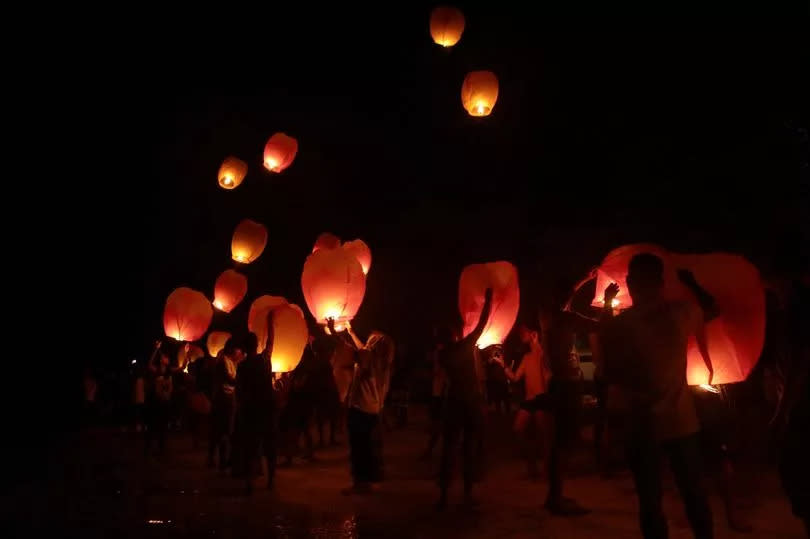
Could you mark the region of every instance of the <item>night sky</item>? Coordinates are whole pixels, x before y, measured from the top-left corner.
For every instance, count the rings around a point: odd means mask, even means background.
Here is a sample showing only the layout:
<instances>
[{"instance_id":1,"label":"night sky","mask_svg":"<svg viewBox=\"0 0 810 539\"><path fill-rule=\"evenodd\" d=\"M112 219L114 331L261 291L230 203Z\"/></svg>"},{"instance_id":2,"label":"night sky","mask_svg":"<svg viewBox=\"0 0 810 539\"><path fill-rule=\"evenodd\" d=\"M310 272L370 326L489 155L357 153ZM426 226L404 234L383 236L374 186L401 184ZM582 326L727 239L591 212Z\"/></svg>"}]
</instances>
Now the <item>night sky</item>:
<instances>
[{"instance_id":1,"label":"night sky","mask_svg":"<svg viewBox=\"0 0 810 539\"><path fill-rule=\"evenodd\" d=\"M562 23L516 11L463 7L468 23L460 43L448 51L433 43L428 32L429 7L416 6L388 12L336 9L322 12L313 6L269 22L265 32L237 30L236 14L222 14L225 37L208 30L180 39L170 23L145 35L149 43L120 59L106 86L97 90L104 127L95 134L95 143L114 152L115 166L102 190L114 202L102 210L118 247L104 270L119 293L115 317L122 345L104 362L125 365L131 357L143 357L162 332L162 306L173 287L190 286L212 296L215 277L229 267L232 228L244 217L266 224L270 241L260 259L243 269L249 280L248 296L231 315L215 314L212 329L243 330L250 301L261 294L282 295L304 307L300 286L301 267L319 232L330 231L345 239L363 238L373 251L366 298L354 325L363 333L375 327L392 333L399 342L417 341L432 324L455 312L458 276L464 264L505 259L517 264L521 277L524 311L531 312L547 287L561 276L576 280L613 248L628 242L651 241L679 251L729 250L745 254L767 274L797 269L807 248L807 160L808 47L801 25L767 23L690 25L658 18L642 26L627 20ZM470 118L460 105L460 87L466 72L481 69L494 70L500 81L499 99L490 117ZM277 130L298 138L300 151L291 167L278 176L261 168L264 143ZM219 163L230 153L248 162L250 171L239 189L227 192L216 185Z\"/></svg>"}]
</instances>

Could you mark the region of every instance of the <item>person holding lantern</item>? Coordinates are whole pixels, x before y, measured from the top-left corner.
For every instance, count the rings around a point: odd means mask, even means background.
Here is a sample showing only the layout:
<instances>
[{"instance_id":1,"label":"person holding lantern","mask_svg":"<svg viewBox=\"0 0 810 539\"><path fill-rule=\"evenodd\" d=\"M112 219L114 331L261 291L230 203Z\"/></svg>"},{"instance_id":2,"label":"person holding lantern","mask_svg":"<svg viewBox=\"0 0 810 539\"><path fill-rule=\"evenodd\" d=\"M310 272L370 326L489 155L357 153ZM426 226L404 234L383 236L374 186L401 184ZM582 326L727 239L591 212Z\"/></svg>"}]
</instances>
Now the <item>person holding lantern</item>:
<instances>
[{"instance_id":1,"label":"person holding lantern","mask_svg":"<svg viewBox=\"0 0 810 539\"><path fill-rule=\"evenodd\" d=\"M649 253L634 255L629 264L627 283L633 305L607 323L600 335L606 380L618 388L625 404L628 426L627 452L640 505L640 527L644 538L663 538L668 536L666 519L662 510L662 489L659 459L662 453L667 455L693 532L697 539L710 539L713 535L712 517L706 494L702 486L698 437L699 425L694 403L686 381L687 344L689 337L694 335L709 371L709 384L713 371L706 346L703 310L687 302L666 301L663 296L663 263L660 257ZM681 281L694 291L699 304L711 313L711 298L695 281L693 277L681 274Z\"/></svg>"},{"instance_id":2,"label":"person holding lantern","mask_svg":"<svg viewBox=\"0 0 810 539\"><path fill-rule=\"evenodd\" d=\"M234 420L236 375L237 367L245 357L242 350L236 343L235 339L231 337L217 356L213 379L213 394L210 421L210 431L208 459L209 468L214 466L216 453L219 452L219 469L223 470L227 467L229 460L229 443Z\"/></svg>"},{"instance_id":3,"label":"person holding lantern","mask_svg":"<svg viewBox=\"0 0 810 539\"><path fill-rule=\"evenodd\" d=\"M364 344L353 331L350 325L346 323L346 329L357 350L355 358L355 371L348 397L347 425L349 436L351 465L353 484L342 492L347 495L368 493L374 489L374 485L382 480L383 471L381 413L389 388L394 355L393 341L386 335L378 331L373 331ZM331 335L337 335L334 320L330 318L327 322Z\"/></svg>"},{"instance_id":4,"label":"person holding lantern","mask_svg":"<svg viewBox=\"0 0 810 539\"><path fill-rule=\"evenodd\" d=\"M451 335L445 335L441 361L447 375L448 385L444 422L443 445L439 482L440 496L437 508L444 511L447 504L447 497L457 445L462 439L464 468L463 476L465 505L472 508L476 503L472 496L473 486L476 474L476 468L480 472L483 444L483 435L485 412L485 402L476 364L478 360L475 348L476 343L484 331L491 311L493 290L489 287L485 293L484 305L477 324L471 333L460 339L461 328L451 328Z\"/></svg>"}]
</instances>

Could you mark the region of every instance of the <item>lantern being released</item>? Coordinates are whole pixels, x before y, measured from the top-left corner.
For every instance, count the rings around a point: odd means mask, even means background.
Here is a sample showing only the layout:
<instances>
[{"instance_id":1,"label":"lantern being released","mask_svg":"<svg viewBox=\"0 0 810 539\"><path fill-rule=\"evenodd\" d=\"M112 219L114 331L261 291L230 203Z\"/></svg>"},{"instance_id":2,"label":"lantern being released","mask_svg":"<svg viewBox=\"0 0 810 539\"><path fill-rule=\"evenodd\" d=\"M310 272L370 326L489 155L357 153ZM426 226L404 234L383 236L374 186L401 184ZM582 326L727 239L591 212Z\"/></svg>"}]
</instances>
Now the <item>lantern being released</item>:
<instances>
[{"instance_id":1,"label":"lantern being released","mask_svg":"<svg viewBox=\"0 0 810 539\"><path fill-rule=\"evenodd\" d=\"M232 252L232 258L234 261L246 264L250 263L257 259L262 253L266 245L268 236L266 228L260 223L247 219L243 219L236 228L233 235L231 248Z\"/></svg>"},{"instance_id":2,"label":"lantern being released","mask_svg":"<svg viewBox=\"0 0 810 539\"><path fill-rule=\"evenodd\" d=\"M213 313L210 301L202 293L185 287L181 287L174 290L167 299L164 310L163 322L165 334L170 337L179 341L192 341L200 339L208 329Z\"/></svg>"},{"instance_id":3,"label":"lantern being released","mask_svg":"<svg viewBox=\"0 0 810 539\"><path fill-rule=\"evenodd\" d=\"M664 261L664 296L667 300L696 302L691 291L677 278L677 269L685 269L691 271L699 285L712 295L717 305L719 316L706 324L707 344L714 371L712 384L722 384L743 381L757 363L764 344L765 324L765 297L758 270L743 257L724 253L689 255L671 253L658 246L649 244L635 244L618 248L608 254L597 271L596 293L593 304L599 307L606 287L613 281L621 286L618 309L632 307L632 300L627 291L626 280L628 264L634 255L646 252L656 254ZM693 336L688 342L687 363L687 380L690 385L700 385L708 383L708 373Z\"/></svg>"},{"instance_id":4,"label":"lantern being released","mask_svg":"<svg viewBox=\"0 0 810 539\"><path fill-rule=\"evenodd\" d=\"M203 349L199 345L189 343L179 348L177 356L177 366L187 372L188 372L188 365L205 356Z\"/></svg>"},{"instance_id":5,"label":"lantern being released","mask_svg":"<svg viewBox=\"0 0 810 539\"><path fill-rule=\"evenodd\" d=\"M272 135L266 144L264 151L264 164L265 168L272 172L279 173L291 165L297 153L298 148L298 144L296 139L283 133L277 133Z\"/></svg>"},{"instance_id":6,"label":"lantern being released","mask_svg":"<svg viewBox=\"0 0 810 539\"><path fill-rule=\"evenodd\" d=\"M430 32L434 42L444 47L450 47L456 44L460 40L465 27L465 19L463 13L456 8L448 6L439 6L433 9L430 19Z\"/></svg>"},{"instance_id":7,"label":"lantern being released","mask_svg":"<svg viewBox=\"0 0 810 539\"><path fill-rule=\"evenodd\" d=\"M248 168L247 163L233 156L228 156L223 162L218 172L218 183L220 187L229 190L234 189L240 185L247 173Z\"/></svg>"},{"instance_id":8,"label":"lantern being released","mask_svg":"<svg viewBox=\"0 0 810 539\"><path fill-rule=\"evenodd\" d=\"M296 305L286 304L272 309L269 314L273 325L273 343L271 359L272 371L281 373L292 371L299 363L308 340L309 331L301 310Z\"/></svg>"},{"instance_id":9,"label":"lantern being released","mask_svg":"<svg viewBox=\"0 0 810 539\"><path fill-rule=\"evenodd\" d=\"M349 242L343 243L343 248L352 254L360 263L364 274L367 275L371 265L372 258L370 249L366 243L358 238Z\"/></svg>"},{"instance_id":10,"label":"lantern being released","mask_svg":"<svg viewBox=\"0 0 810 539\"><path fill-rule=\"evenodd\" d=\"M480 117L489 115L494 107L498 96L498 80L494 73L490 71L474 71L469 73L465 78L462 86L461 95L462 103L465 109L470 115Z\"/></svg>"},{"instance_id":11,"label":"lantern being released","mask_svg":"<svg viewBox=\"0 0 810 539\"><path fill-rule=\"evenodd\" d=\"M247 291L247 278L240 273L234 270L225 270L217 279L215 285L213 305L218 309L228 313L241 302Z\"/></svg>"},{"instance_id":12,"label":"lantern being released","mask_svg":"<svg viewBox=\"0 0 810 539\"><path fill-rule=\"evenodd\" d=\"M263 295L252 302L248 316L248 330L257 335L259 346L259 350L265 349L268 334L267 327L267 318L269 313L278 306L289 304L285 298L278 296Z\"/></svg>"},{"instance_id":13,"label":"lantern being released","mask_svg":"<svg viewBox=\"0 0 810 539\"><path fill-rule=\"evenodd\" d=\"M495 344L502 344L515 322L519 310L520 298L517 269L511 263L502 261L492 263L468 265L462 272L459 282L459 310L463 320L463 335L466 336L472 332L478 322L483 310L486 288L492 288L493 292L491 312L484 330L476 344L480 349Z\"/></svg>"},{"instance_id":14,"label":"lantern being released","mask_svg":"<svg viewBox=\"0 0 810 539\"><path fill-rule=\"evenodd\" d=\"M341 323L353 319L362 302L365 293L366 279L360 263L355 256L340 247L332 249L320 249L309 255L305 262L301 279L302 289L308 308L318 323L325 324L328 318L335 318L336 326L340 330Z\"/></svg>"},{"instance_id":15,"label":"lantern being released","mask_svg":"<svg viewBox=\"0 0 810 539\"><path fill-rule=\"evenodd\" d=\"M328 232L324 232L318 236L312 250L314 252L320 249L325 248L331 249L340 247L341 241L339 237L333 234Z\"/></svg>"},{"instance_id":16,"label":"lantern being released","mask_svg":"<svg viewBox=\"0 0 810 539\"><path fill-rule=\"evenodd\" d=\"M231 337L231 333L224 331L212 331L207 338L207 346L208 352L211 357L216 357Z\"/></svg>"}]
</instances>

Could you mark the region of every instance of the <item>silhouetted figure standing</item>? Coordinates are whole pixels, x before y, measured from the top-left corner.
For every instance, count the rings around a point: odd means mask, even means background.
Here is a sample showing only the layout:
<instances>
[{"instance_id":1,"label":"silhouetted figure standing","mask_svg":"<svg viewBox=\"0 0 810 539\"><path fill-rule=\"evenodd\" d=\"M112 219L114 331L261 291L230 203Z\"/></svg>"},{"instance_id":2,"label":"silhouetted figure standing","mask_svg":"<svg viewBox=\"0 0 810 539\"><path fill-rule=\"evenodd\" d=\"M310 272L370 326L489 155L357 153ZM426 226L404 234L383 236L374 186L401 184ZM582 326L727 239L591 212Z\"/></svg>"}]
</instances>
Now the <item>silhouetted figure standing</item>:
<instances>
[{"instance_id":1,"label":"silhouetted figure standing","mask_svg":"<svg viewBox=\"0 0 810 539\"><path fill-rule=\"evenodd\" d=\"M627 282L633 305L608 323L602 335L605 375L609 383L616 385L625 400L628 417L628 461L633 474L639 501L640 525L643 537L653 539L668 537L668 528L662 509L662 482L659 464L661 455L667 455L692 529L697 539L710 539L713 535L712 517L702 482L698 436L699 426L694 404L686 379L687 343L690 336L694 335L711 375L713 371L707 352L703 311L690 303L666 301L663 297L663 261L655 255L645 253L634 256L630 261ZM692 279L683 279L685 284L691 288L702 305L710 298Z\"/></svg>"},{"instance_id":2,"label":"silhouetted figure standing","mask_svg":"<svg viewBox=\"0 0 810 539\"><path fill-rule=\"evenodd\" d=\"M210 420L208 463L210 467L214 466L217 453L219 454L219 469L224 470L228 465L230 459L231 439L234 419L235 407L236 373L238 366L244 358L244 354L240 346L236 344L235 339L231 336L217 358L214 370L213 383L213 393Z\"/></svg>"},{"instance_id":3,"label":"silhouetted figure standing","mask_svg":"<svg viewBox=\"0 0 810 539\"><path fill-rule=\"evenodd\" d=\"M459 440L462 444L464 493L465 504L470 506L474 505L472 494L476 471L480 471L482 455L485 403L477 364L476 343L485 329L491 309L492 299L492 289L487 289L482 313L474 330L464 338L460 338L460 331L446 342L442 357L442 364L447 374L448 388L444 421L444 440L439 483L440 487L439 510L444 509L447 504L447 496Z\"/></svg>"},{"instance_id":4,"label":"silhouetted figure standing","mask_svg":"<svg viewBox=\"0 0 810 539\"><path fill-rule=\"evenodd\" d=\"M145 454L149 453L153 441L157 441L160 454L165 453L168 425L170 416L173 385L172 374L169 368L169 356L165 347L161 346L153 355L148 365L149 375L149 382L147 386L146 411L147 427L145 438Z\"/></svg>"}]
</instances>

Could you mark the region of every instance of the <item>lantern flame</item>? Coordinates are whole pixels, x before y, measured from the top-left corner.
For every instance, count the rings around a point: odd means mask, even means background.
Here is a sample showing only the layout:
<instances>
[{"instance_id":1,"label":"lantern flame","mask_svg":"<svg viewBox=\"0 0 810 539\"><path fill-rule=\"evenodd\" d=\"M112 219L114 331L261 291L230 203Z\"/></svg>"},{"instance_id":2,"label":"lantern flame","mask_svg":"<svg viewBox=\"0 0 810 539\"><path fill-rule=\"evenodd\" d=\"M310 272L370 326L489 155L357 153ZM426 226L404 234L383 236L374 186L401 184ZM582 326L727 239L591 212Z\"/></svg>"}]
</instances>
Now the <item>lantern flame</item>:
<instances>
[{"instance_id":1,"label":"lantern flame","mask_svg":"<svg viewBox=\"0 0 810 539\"><path fill-rule=\"evenodd\" d=\"M719 389L711 385L707 384L700 384L699 386L702 390L716 394L717 394L721 393Z\"/></svg>"},{"instance_id":2,"label":"lantern flame","mask_svg":"<svg viewBox=\"0 0 810 539\"><path fill-rule=\"evenodd\" d=\"M265 163L267 168L272 171L278 171L278 163L275 159L269 158L265 160Z\"/></svg>"}]
</instances>

